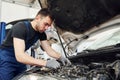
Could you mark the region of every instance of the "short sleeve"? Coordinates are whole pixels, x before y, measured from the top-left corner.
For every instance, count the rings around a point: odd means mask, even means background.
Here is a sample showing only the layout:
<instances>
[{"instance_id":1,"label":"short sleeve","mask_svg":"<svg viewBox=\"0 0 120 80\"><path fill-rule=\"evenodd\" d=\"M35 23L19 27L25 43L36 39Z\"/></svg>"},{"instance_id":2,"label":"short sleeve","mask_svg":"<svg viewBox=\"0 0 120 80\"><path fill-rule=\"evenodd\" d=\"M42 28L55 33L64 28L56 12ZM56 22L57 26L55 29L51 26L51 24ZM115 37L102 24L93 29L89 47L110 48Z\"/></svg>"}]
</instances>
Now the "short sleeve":
<instances>
[{"instance_id":1,"label":"short sleeve","mask_svg":"<svg viewBox=\"0 0 120 80\"><path fill-rule=\"evenodd\" d=\"M26 30L24 23L20 22L16 23L12 28L12 35L10 36L18 38L23 39L25 40L25 36Z\"/></svg>"},{"instance_id":2,"label":"short sleeve","mask_svg":"<svg viewBox=\"0 0 120 80\"><path fill-rule=\"evenodd\" d=\"M41 35L39 37L41 41L46 40L47 40L47 37L45 32L41 33L38 33Z\"/></svg>"}]
</instances>

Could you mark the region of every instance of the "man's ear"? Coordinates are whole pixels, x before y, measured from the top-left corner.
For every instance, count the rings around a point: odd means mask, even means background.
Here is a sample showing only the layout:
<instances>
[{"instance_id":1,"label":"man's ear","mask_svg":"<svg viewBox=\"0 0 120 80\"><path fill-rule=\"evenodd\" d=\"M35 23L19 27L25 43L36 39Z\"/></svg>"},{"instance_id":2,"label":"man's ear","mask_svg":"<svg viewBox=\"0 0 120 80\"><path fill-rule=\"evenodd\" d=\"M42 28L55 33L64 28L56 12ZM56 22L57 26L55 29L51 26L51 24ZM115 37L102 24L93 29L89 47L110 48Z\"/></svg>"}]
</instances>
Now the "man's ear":
<instances>
[{"instance_id":1,"label":"man's ear","mask_svg":"<svg viewBox=\"0 0 120 80\"><path fill-rule=\"evenodd\" d=\"M44 17L45 16L40 16L40 19L43 19Z\"/></svg>"},{"instance_id":2,"label":"man's ear","mask_svg":"<svg viewBox=\"0 0 120 80\"><path fill-rule=\"evenodd\" d=\"M37 20L41 18L40 14L39 16L38 14L36 17Z\"/></svg>"}]
</instances>

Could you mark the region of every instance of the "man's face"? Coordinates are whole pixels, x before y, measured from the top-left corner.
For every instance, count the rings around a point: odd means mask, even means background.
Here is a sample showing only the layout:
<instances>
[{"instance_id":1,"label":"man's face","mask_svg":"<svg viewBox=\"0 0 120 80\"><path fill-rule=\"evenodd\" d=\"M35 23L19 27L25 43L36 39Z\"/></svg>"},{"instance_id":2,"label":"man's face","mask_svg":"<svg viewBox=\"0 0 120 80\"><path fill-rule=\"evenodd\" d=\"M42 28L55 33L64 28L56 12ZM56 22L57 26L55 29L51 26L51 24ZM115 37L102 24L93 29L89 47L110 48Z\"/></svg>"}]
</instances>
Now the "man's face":
<instances>
[{"instance_id":1,"label":"man's face","mask_svg":"<svg viewBox=\"0 0 120 80\"><path fill-rule=\"evenodd\" d=\"M45 16L47 17L39 17L37 24L37 30L42 33L43 32L49 28L50 26L51 28L52 21L49 16Z\"/></svg>"}]
</instances>

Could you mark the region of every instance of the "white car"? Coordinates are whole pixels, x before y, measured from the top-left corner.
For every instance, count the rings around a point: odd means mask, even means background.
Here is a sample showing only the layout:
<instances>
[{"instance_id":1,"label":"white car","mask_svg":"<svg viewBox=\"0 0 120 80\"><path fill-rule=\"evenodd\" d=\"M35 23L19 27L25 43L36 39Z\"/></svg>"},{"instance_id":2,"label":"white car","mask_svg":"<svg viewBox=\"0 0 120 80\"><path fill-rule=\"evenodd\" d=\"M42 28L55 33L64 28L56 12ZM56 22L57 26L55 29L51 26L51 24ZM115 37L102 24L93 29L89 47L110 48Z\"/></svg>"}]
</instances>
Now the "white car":
<instances>
[{"instance_id":1,"label":"white car","mask_svg":"<svg viewBox=\"0 0 120 80\"><path fill-rule=\"evenodd\" d=\"M55 70L56 69L51 69L43 67L32 67L26 71L19 75L14 78L13 80L120 80L120 29L120 15L119 17L120 11L120 0L89 0L91 1L85 0L39 0L41 3L43 8L47 6L53 13L55 17L55 27L59 27L62 31L63 34L59 34L62 38L62 41L60 37L59 39L59 35L57 39L60 40L59 45L62 47L59 49L63 48L62 52L66 54L65 55L72 63L72 65L66 66L61 65L61 67ZM69 31L70 34L65 35L66 31Z\"/></svg>"}]
</instances>

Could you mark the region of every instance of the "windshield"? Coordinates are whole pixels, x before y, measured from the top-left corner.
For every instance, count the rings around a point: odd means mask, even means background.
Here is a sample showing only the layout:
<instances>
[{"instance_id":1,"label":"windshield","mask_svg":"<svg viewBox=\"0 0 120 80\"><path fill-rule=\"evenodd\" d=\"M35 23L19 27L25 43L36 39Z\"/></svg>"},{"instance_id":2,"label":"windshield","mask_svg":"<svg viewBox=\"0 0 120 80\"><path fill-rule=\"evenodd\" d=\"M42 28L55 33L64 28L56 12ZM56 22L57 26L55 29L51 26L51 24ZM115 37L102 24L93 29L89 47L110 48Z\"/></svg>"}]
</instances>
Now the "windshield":
<instances>
[{"instance_id":1,"label":"windshield","mask_svg":"<svg viewBox=\"0 0 120 80\"><path fill-rule=\"evenodd\" d=\"M89 38L81 42L80 43L78 46L77 51L80 52L87 49L92 50L96 50L96 49L108 46L113 45L120 43L120 27L118 27L110 29L108 28L101 31L98 32L100 33L94 33L94 35L89 37Z\"/></svg>"}]
</instances>

